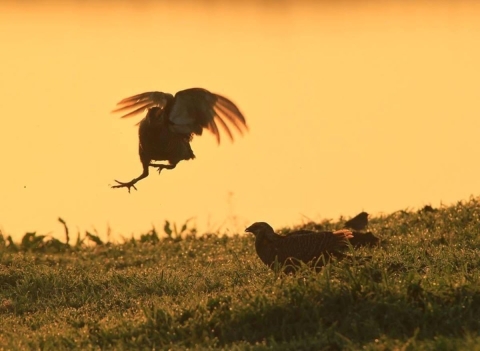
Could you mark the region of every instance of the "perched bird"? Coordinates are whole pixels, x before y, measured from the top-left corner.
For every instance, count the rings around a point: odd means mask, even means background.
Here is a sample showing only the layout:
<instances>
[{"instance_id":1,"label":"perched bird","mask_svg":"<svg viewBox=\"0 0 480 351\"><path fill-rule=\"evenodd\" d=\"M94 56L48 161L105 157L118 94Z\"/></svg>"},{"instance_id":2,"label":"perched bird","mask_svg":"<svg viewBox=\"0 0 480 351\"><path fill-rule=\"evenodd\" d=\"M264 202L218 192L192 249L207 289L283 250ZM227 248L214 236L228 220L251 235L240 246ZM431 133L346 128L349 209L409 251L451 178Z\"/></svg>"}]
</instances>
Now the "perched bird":
<instances>
[{"instance_id":1,"label":"perched bird","mask_svg":"<svg viewBox=\"0 0 480 351\"><path fill-rule=\"evenodd\" d=\"M351 219L344 224L345 228L348 228L359 231L364 230L368 224L368 218L369 214L365 212L361 212L356 216Z\"/></svg>"},{"instance_id":2,"label":"perched bird","mask_svg":"<svg viewBox=\"0 0 480 351\"><path fill-rule=\"evenodd\" d=\"M161 92L147 92L126 98L117 103L119 107L112 112L127 112L122 118L133 116L142 112L147 109L147 114L139 123L139 153L143 171L141 175L128 182L115 181L119 184L111 187L116 188L126 187L130 193L131 186L136 190L135 184L149 175L149 167L157 167L159 174L162 169L174 169L179 161L196 158L189 144L194 134L202 135L203 129L207 129L215 135L218 145L220 141L220 128L233 141L232 125L242 136L248 128L244 117L235 104L225 97L210 92L201 88L192 88L177 92L175 95ZM160 164L152 163L153 160L160 161L168 161L168 164Z\"/></svg>"},{"instance_id":3,"label":"perched bird","mask_svg":"<svg viewBox=\"0 0 480 351\"><path fill-rule=\"evenodd\" d=\"M355 248L365 246L372 247L376 246L380 244L380 239L374 235L373 234L372 232L358 232L352 231L353 238L349 239L349 243Z\"/></svg>"},{"instance_id":4,"label":"perched bird","mask_svg":"<svg viewBox=\"0 0 480 351\"><path fill-rule=\"evenodd\" d=\"M430 212L434 212L438 211L438 210L434 208L430 205L425 205L422 209L417 212L422 212L426 213Z\"/></svg>"},{"instance_id":5,"label":"perched bird","mask_svg":"<svg viewBox=\"0 0 480 351\"><path fill-rule=\"evenodd\" d=\"M244 230L255 235L255 245L256 251L260 259L268 266L273 269L276 261L283 266L286 273L290 273L295 271L294 266L301 262L308 264L313 263L318 268L323 265L322 256L327 260L332 256L336 256L342 248L346 247L348 239L353 237L351 232L345 229L333 232L317 232L305 230L296 231L284 236L275 233L272 227L268 224L264 222L256 222Z\"/></svg>"}]
</instances>

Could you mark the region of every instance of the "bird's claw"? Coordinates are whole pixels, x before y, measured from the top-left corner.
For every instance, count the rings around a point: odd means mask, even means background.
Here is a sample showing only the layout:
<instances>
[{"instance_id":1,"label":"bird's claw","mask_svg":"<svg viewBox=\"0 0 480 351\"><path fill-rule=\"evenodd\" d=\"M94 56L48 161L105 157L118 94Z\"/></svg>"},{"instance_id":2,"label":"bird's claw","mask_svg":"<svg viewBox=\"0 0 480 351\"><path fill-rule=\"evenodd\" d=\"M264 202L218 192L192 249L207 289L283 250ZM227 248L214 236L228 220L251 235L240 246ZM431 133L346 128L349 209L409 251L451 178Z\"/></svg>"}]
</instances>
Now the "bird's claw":
<instances>
[{"instance_id":1,"label":"bird's claw","mask_svg":"<svg viewBox=\"0 0 480 351\"><path fill-rule=\"evenodd\" d=\"M115 185L111 187L114 188L118 188L127 187L129 194L130 192L130 188L132 188L133 187L136 191L137 189L134 184L137 182L133 181L127 182L126 183L115 180L119 185Z\"/></svg>"},{"instance_id":2,"label":"bird's claw","mask_svg":"<svg viewBox=\"0 0 480 351\"><path fill-rule=\"evenodd\" d=\"M163 168L164 168L163 165L159 164L150 164L150 166L157 168L158 173L160 174Z\"/></svg>"}]
</instances>

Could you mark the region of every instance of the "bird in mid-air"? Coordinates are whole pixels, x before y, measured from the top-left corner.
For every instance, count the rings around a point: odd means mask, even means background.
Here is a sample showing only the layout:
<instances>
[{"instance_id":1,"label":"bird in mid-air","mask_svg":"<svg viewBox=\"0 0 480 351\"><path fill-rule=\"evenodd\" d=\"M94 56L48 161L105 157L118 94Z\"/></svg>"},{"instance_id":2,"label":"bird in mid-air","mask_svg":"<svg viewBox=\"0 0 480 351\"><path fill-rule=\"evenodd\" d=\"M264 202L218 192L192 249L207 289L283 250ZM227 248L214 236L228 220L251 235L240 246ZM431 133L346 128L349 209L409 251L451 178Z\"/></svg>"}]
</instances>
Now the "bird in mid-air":
<instances>
[{"instance_id":1,"label":"bird in mid-air","mask_svg":"<svg viewBox=\"0 0 480 351\"><path fill-rule=\"evenodd\" d=\"M356 216L349 220L344 224L345 228L348 228L359 231L363 230L367 227L368 223L368 218L369 214L366 212L361 212Z\"/></svg>"},{"instance_id":2,"label":"bird in mid-air","mask_svg":"<svg viewBox=\"0 0 480 351\"><path fill-rule=\"evenodd\" d=\"M322 256L327 261L333 256L340 253L341 249L347 247L347 243L349 239L353 238L352 232L345 229L333 232L329 231L318 232L305 230L296 231L284 236L277 234L270 225L264 222L256 222L244 230L255 235L255 246L257 254L262 261L268 266L273 269L275 268L275 262L282 266L285 273L291 273L295 271L295 267L301 262L308 264L315 264L315 268L319 268L323 265Z\"/></svg>"},{"instance_id":3,"label":"bird in mid-air","mask_svg":"<svg viewBox=\"0 0 480 351\"><path fill-rule=\"evenodd\" d=\"M140 113L147 109L147 114L139 123L139 154L143 169L141 175L128 182L122 182L115 180L118 184L111 187L116 188L126 187L129 192L132 187L136 190L135 184L149 175L149 167L156 167L159 173L164 169L174 169L179 161L196 158L189 144L194 134L201 135L204 129L208 129L216 138L220 144L221 129L233 141L232 127L241 135L248 130L247 124L243 115L235 104L227 98L200 88L192 88L177 92L174 96L168 93L158 92L148 92L125 98L118 103L118 108L112 112L127 112L121 118L133 116ZM153 161L168 161L168 164L151 163Z\"/></svg>"}]
</instances>

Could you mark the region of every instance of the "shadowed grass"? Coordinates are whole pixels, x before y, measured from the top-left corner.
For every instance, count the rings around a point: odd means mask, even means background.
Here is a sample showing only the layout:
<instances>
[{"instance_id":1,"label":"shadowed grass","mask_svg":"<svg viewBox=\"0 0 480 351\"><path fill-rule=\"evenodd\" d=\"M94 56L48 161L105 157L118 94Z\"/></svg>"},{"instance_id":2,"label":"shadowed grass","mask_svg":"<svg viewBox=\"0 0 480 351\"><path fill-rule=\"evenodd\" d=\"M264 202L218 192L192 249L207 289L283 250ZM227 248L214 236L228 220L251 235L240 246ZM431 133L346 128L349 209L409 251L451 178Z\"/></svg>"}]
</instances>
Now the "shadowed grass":
<instances>
[{"instance_id":1,"label":"shadowed grass","mask_svg":"<svg viewBox=\"0 0 480 351\"><path fill-rule=\"evenodd\" d=\"M166 235L160 235L154 230L137 239L128 240L122 244L106 243L86 235L73 246L31 233L19 244L0 236L0 347L7 349L31 348L38 349L159 349L304 350L377 350L398 349L425 350L480 349L480 246L479 225L480 205L477 198L448 207L415 211L399 211L387 216L371 218L369 229L382 239L380 248L360 248L353 252L354 259L330 263L319 274L303 268L296 276L279 275L263 266L254 251L253 236L243 234L230 237L214 235L199 236L185 226L179 231L165 226ZM304 224L302 228L340 229L343 221ZM361 260L365 256L373 256L370 261Z\"/></svg>"}]
</instances>

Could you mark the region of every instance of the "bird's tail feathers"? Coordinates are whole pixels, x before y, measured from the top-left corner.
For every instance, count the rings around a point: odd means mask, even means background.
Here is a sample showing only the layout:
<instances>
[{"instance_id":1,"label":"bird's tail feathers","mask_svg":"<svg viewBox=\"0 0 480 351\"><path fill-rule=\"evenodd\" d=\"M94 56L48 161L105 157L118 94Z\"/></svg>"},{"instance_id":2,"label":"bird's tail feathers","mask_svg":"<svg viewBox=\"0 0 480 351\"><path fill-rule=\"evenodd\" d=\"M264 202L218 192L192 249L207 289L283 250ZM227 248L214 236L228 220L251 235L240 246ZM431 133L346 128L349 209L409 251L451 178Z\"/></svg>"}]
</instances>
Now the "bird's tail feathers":
<instances>
[{"instance_id":1,"label":"bird's tail feathers","mask_svg":"<svg viewBox=\"0 0 480 351\"><path fill-rule=\"evenodd\" d=\"M333 234L336 235L340 236L346 239L350 239L353 238L353 232L347 229L342 229L340 230L334 231Z\"/></svg>"}]
</instances>

